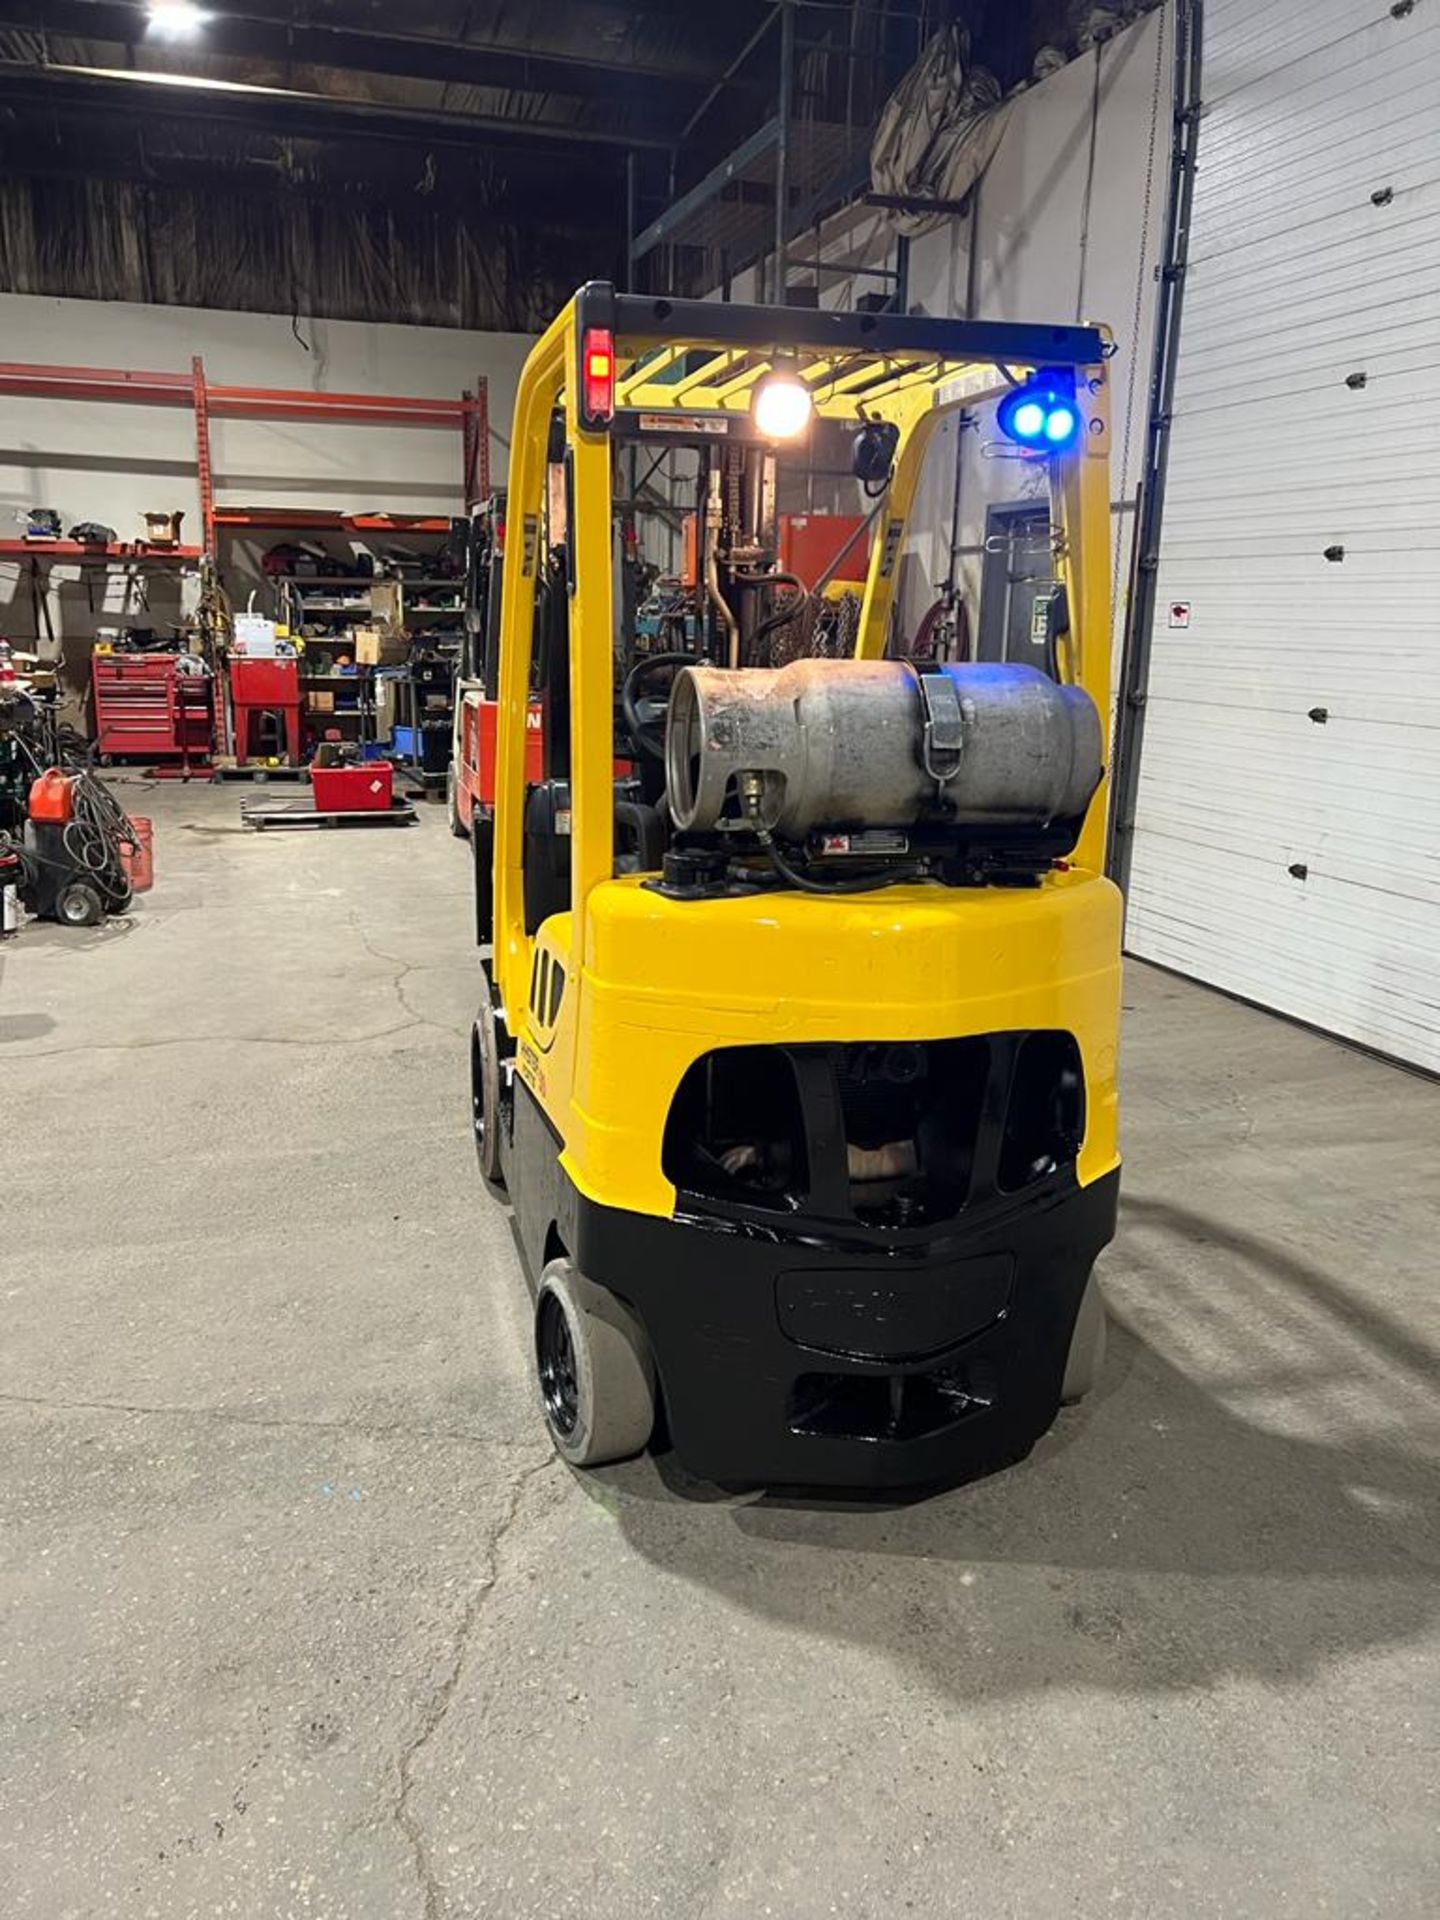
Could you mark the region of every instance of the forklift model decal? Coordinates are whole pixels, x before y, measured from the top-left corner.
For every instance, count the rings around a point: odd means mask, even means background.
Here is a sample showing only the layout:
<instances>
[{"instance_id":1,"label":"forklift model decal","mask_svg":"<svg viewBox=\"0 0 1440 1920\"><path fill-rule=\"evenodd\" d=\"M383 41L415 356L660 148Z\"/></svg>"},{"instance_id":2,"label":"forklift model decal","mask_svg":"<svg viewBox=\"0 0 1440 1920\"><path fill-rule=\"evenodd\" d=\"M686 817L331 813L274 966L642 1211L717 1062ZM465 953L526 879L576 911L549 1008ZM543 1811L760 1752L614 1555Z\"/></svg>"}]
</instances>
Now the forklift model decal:
<instances>
[{"instance_id":1,"label":"forklift model decal","mask_svg":"<svg viewBox=\"0 0 1440 1920\"><path fill-rule=\"evenodd\" d=\"M730 429L729 419L706 415L669 413L642 413L637 417L641 432L656 432L702 434L728 436Z\"/></svg>"},{"instance_id":2,"label":"forklift model decal","mask_svg":"<svg viewBox=\"0 0 1440 1920\"><path fill-rule=\"evenodd\" d=\"M903 531L903 519L893 518L887 521L883 541L879 578L887 579L893 574Z\"/></svg>"},{"instance_id":3,"label":"forklift model decal","mask_svg":"<svg viewBox=\"0 0 1440 1920\"><path fill-rule=\"evenodd\" d=\"M533 514L524 514L522 524L522 575L527 578L534 576L539 542L539 523L538 516Z\"/></svg>"},{"instance_id":4,"label":"forklift model decal","mask_svg":"<svg viewBox=\"0 0 1440 1920\"><path fill-rule=\"evenodd\" d=\"M544 1078L540 1056L528 1041L520 1040L517 1051L517 1064L519 1073L524 1081L538 1092L544 1092Z\"/></svg>"}]
</instances>

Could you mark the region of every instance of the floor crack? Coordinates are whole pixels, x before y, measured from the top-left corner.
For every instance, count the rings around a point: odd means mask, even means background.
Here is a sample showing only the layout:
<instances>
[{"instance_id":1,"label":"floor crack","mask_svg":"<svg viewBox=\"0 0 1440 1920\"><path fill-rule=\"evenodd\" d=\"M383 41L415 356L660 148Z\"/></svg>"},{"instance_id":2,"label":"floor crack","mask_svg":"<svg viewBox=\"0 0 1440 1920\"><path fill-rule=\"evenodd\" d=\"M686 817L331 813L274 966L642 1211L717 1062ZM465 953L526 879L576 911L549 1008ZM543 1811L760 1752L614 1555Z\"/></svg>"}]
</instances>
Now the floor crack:
<instances>
[{"instance_id":1,"label":"floor crack","mask_svg":"<svg viewBox=\"0 0 1440 1920\"><path fill-rule=\"evenodd\" d=\"M416 1023L428 1026L463 1039L467 1036L465 1028L453 1026L446 1022L434 1020L423 1014L413 1005L406 992L405 983L412 973L429 970L421 963L406 961L377 947L368 934L357 912L352 910L348 917L351 925L365 950L371 957L394 969L389 982L400 1006Z\"/></svg>"},{"instance_id":2,"label":"floor crack","mask_svg":"<svg viewBox=\"0 0 1440 1920\"><path fill-rule=\"evenodd\" d=\"M120 1042L94 1042L19 1052L5 1051L4 1064L25 1060L44 1060L77 1053L92 1054L116 1051L128 1052L170 1047L243 1044L307 1048L348 1047L406 1032L419 1025L434 1026L439 1024L412 1013L411 1017L389 1026L360 1033L320 1037L225 1033L169 1036ZM445 1027L444 1031L454 1033L456 1029Z\"/></svg>"},{"instance_id":3,"label":"floor crack","mask_svg":"<svg viewBox=\"0 0 1440 1920\"><path fill-rule=\"evenodd\" d=\"M481 1446L501 1452L515 1445L478 1433L461 1430L408 1425L404 1423L375 1423L347 1420L326 1420L256 1415L224 1408L145 1404L106 1400L65 1399L0 1391L0 1406L12 1405L59 1411L114 1413L129 1416L188 1419L219 1422L276 1431L294 1430L334 1432L362 1438L436 1440Z\"/></svg>"},{"instance_id":4,"label":"floor crack","mask_svg":"<svg viewBox=\"0 0 1440 1920\"><path fill-rule=\"evenodd\" d=\"M452 1646L450 1664L425 1705L418 1727L399 1755L397 1769L399 1788L393 1811L394 1819L409 1843L423 1897L423 1920L442 1920L444 1902L435 1873L423 1824L412 1807L415 1762L442 1727L453 1701L463 1672L471 1640L499 1580L502 1544L519 1518L525 1496L532 1482L557 1464L557 1456L547 1448L546 1456L518 1474L505 1510L489 1542L487 1570L466 1603Z\"/></svg>"}]
</instances>

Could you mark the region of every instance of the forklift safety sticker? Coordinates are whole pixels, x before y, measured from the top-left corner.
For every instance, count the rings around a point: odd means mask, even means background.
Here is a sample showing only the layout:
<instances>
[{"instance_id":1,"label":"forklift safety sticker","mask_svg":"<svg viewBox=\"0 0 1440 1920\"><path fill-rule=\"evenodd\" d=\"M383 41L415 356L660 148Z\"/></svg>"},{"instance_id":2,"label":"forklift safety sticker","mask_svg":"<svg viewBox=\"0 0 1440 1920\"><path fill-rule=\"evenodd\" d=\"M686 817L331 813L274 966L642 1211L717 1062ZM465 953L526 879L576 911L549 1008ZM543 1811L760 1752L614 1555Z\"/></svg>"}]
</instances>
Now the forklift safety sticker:
<instances>
[{"instance_id":1,"label":"forklift safety sticker","mask_svg":"<svg viewBox=\"0 0 1440 1920\"><path fill-rule=\"evenodd\" d=\"M909 836L899 832L872 829L851 833L834 833L821 835L819 850L823 855L893 855L908 852Z\"/></svg>"},{"instance_id":2,"label":"forklift safety sticker","mask_svg":"<svg viewBox=\"0 0 1440 1920\"><path fill-rule=\"evenodd\" d=\"M1168 613L1168 625L1170 629L1188 629L1191 623L1192 603L1175 601L1169 604Z\"/></svg>"},{"instance_id":3,"label":"forklift safety sticker","mask_svg":"<svg viewBox=\"0 0 1440 1920\"><path fill-rule=\"evenodd\" d=\"M648 432L694 433L721 436L729 435L730 420L707 415L659 413L642 413L638 416L640 431Z\"/></svg>"},{"instance_id":4,"label":"forklift safety sticker","mask_svg":"<svg viewBox=\"0 0 1440 1920\"><path fill-rule=\"evenodd\" d=\"M535 570L539 540L539 526L538 515L526 514L523 518L522 549L522 577L533 577Z\"/></svg>"},{"instance_id":5,"label":"forklift safety sticker","mask_svg":"<svg viewBox=\"0 0 1440 1920\"><path fill-rule=\"evenodd\" d=\"M879 578L888 578L893 574L903 530L903 521L899 519L889 519L884 533Z\"/></svg>"}]
</instances>

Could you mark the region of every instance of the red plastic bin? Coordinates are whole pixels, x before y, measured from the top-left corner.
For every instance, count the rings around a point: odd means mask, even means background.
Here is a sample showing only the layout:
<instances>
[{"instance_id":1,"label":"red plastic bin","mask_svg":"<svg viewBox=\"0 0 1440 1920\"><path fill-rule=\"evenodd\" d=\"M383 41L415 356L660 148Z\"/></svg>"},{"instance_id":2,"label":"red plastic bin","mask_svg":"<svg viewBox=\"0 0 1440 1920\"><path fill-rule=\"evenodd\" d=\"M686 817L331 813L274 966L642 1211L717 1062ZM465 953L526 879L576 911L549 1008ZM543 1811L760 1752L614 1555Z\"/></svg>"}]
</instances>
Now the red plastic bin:
<instances>
[{"instance_id":1,"label":"red plastic bin","mask_svg":"<svg viewBox=\"0 0 1440 1920\"><path fill-rule=\"evenodd\" d=\"M393 769L390 761L378 760L355 766L331 767L312 766L311 774L316 810L320 812L388 811L392 805Z\"/></svg>"}]
</instances>

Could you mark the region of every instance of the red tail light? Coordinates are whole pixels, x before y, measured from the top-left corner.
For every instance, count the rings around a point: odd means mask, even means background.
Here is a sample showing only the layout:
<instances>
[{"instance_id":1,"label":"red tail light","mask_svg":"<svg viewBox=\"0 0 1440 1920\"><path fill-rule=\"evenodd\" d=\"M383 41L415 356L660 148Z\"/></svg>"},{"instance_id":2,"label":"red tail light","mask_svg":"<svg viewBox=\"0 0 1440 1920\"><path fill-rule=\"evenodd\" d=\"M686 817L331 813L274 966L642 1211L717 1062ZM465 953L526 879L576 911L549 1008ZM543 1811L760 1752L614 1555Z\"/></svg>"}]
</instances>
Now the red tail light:
<instances>
[{"instance_id":1,"label":"red tail light","mask_svg":"<svg viewBox=\"0 0 1440 1920\"><path fill-rule=\"evenodd\" d=\"M591 328L584 333L581 352L582 415L586 424L601 424L613 419L615 407L615 358L613 334L609 329Z\"/></svg>"}]
</instances>

